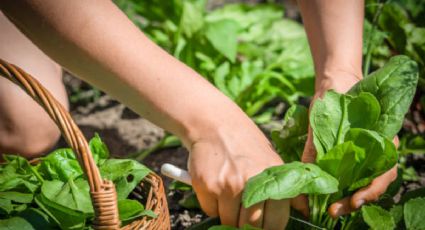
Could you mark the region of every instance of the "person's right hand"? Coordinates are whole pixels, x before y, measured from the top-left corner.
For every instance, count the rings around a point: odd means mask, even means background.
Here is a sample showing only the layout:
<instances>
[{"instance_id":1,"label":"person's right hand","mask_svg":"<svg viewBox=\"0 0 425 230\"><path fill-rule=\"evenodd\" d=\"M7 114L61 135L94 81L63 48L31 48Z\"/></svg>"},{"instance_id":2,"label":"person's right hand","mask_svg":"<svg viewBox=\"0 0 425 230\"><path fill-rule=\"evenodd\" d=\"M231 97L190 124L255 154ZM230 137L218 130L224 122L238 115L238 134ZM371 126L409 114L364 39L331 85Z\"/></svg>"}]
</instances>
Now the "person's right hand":
<instances>
[{"instance_id":1,"label":"person's right hand","mask_svg":"<svg viewBox=\"0 0 425 230\"><path fill-rule=\"evenodd\" d=\"M190 147L190 154L188 164L193 186L203 210L206 214L213 217L219 216L222 224L241 227L246 224L269 230L282 230L286 226L289 216L289 200L270 200L254 205L249 208L244 208L241 203L242 192L247 181L251 177L256 175L269 167L283 164L282 160L275 152L267 139L263 134L248 117L243 115L235 122L229 122L223 121L221 125L212 128L206 131L204 136L193 143Z\"/></svg>"},{"instance_id":2,"label":"person's right hand","mask_svg":"<svg viewBox=\"0 0 425 230\"><path fill-rule=\"evenodd\" d=\"M338 218L339 216L346 215L359 209L363 205L377 200L383 194L384 194L388 187L397 177L397 166L395 166L376 178L367 186L358 190L352 195L344 198L335 202L329 206L328 211L329 215L333 218ZM345 93L362 78L346 72L340 72L333 75L339 76L322 80L316 89L316 92L311 103L310 108L311 108L315 100L322 97L328 89L332 89L340 93ZM309 128L308 135L302 158L302 162L314 163L316 160L316 152L313 141L313 132L311 128ZM302 213L304 216L309 217L309 207L307 198L303 195L301 195L291 200L291 206ZM399 144L398 136L396 136L393 141L397 148Z\"/></svg>"}]
</instances>

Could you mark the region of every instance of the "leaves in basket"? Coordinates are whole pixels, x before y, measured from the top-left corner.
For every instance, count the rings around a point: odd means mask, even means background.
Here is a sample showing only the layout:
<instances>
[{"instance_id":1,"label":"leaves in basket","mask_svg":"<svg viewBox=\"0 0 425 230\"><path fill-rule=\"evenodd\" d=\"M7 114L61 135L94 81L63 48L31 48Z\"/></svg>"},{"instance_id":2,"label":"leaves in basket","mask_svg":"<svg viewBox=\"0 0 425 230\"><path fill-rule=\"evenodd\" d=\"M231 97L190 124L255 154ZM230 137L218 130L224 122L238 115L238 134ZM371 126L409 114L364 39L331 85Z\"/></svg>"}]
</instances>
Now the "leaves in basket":
<instances>
[{"instance_id":1,"label":"leaves in basket","mask_svg":"<svg viewBox=\"0 0 425 230\"><path fill-rule=\"evenodd\" d=\"M4 155L5 164L0 165L0 228L15 229L58 229L85 229L86 225L91 223L94 213L89 193L89 186L86 178L73 151L67 147L55 151L40 160L39 164L33 166L24 158L12 155ZM111 180L115 183L119 201L118 201L121 220L126 223L142 216L157 217L151 210L145 210L143 206L139 201L126 199L129 194L151 170L136 161L132 160L109 159L109 150L97 134L89 144L94 159L100 169L102 176Z\"/></svg>"},{"instance_id":2,"label":"leaves in basket","mask_svg":"<svg viewBox=\"0 0 425 230\"><path fill-rule=\"evenodd\" d=\"M83 172L80 166L72 149L66 148L56 150L45 157L41 159L40 167L40 171L46 179L53 180L60 180L66 182L72 178L76 178L82 175Z\"/></svg>"},{"instance_id":3,"label":"leaves in basket","mask_svg":"<svg viewBox=\"0 0 425 230\"><path fill-rule=\"evenodd\" d=\"M14 191L26 193L32 193L36 191L40 185L40 182L37 178L37 173L33 167L29 164L27 160L19 156L9 155L3 155L4 159L7 162L0 169L0 191Z\"/></svg>"},{"instance_id":4,"label":"leaves in basket","mask_svg":"<svg viewBox=\"0 0 425 230\"><path fill-rule=\"evenodd\" d=\"M128 159L107 159L100 167L100 171L103 177L113 181L116 187L117 192L118 200L126 199L136 186L139 185L141 180L151 172L148 168L141 164L136 161Z\"/></svg>"}]
</instances>

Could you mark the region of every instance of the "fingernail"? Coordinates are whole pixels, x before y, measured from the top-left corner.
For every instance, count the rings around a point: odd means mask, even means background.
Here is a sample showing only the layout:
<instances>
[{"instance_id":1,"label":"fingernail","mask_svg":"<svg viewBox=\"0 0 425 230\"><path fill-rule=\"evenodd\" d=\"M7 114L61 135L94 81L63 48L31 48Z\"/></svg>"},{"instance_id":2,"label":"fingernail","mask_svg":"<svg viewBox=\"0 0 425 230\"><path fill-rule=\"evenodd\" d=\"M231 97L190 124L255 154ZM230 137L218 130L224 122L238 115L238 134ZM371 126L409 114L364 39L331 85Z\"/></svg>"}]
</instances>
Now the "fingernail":
<instances>
[{"instance_id":1,"label":"fingernail","mask_svg":"<svg viewBox=\"0 0 425 230\"><path fill-rule=\"evenodd\" d=\"M361 200L356 201L355 206L356 209L360 208L365 202L364 200L360 199Z\"/></svg>"}]
</instances>

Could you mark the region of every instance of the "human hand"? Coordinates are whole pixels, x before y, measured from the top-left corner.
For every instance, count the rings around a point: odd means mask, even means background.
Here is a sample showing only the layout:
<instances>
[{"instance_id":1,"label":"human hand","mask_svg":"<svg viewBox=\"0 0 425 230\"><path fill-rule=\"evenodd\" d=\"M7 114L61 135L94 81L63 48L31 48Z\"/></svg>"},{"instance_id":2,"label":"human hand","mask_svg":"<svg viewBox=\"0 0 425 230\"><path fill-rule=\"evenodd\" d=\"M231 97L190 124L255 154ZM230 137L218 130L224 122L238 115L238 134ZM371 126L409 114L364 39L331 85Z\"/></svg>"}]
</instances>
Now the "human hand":
<instances>
[{"instance_id":1,"label":"human hand","mask_svg":"<svg viewBox=\"0 0 425 230\"><path fill-rule=\"evenodd\" d=\"M352 196L346 197L334 203L328 208L328 212L331 217L336 218L342 215L348 214L358 209L364 204L378 200L380 196L386 191L388 187L397 177L397 166L394 167L376 178L367 186L355 192ZM346 93L355 83L361 79L349 73L338 73L338 78L327 78L316 87L316 93L311 104L312 105L316 99L322 97L327 90L332 89L340 93ZM308 136L301 161L310 163L315 162L316 157L316 153L313 142L313 137L311 128L309 128ZM300 196L291 200L291 206L300 211L303 215L308 216L309 212L308 199L304 196ZM396 146L398 146L398 139L396 136L393 141Z\"/></svg>"},{"instance_id":2,"label":"human hand","mask_svg":"<svg viewBox=\"0 0 425 230\"><path fill-rule=\"evenodd\" d=\"M244 115L239 118L237 122L229 123L224 122L219 126L205 132L205 136L194 142L190 147L190 152L188 165L190 174L192 178L192 184L202 208L205 213L210 216L219 216L222 224L241 227L245 224L247 224L264 229L284 229L287 223L289 216L289 200L270 200L254 205L249 208L244 208L241 204L241 197L246 181L251 177L256 175L265 169L272 166L279 165L283 163L279 156L274 151L271 145L261 131L254 125L250 119Z\"/></svg>"}]
</instances>

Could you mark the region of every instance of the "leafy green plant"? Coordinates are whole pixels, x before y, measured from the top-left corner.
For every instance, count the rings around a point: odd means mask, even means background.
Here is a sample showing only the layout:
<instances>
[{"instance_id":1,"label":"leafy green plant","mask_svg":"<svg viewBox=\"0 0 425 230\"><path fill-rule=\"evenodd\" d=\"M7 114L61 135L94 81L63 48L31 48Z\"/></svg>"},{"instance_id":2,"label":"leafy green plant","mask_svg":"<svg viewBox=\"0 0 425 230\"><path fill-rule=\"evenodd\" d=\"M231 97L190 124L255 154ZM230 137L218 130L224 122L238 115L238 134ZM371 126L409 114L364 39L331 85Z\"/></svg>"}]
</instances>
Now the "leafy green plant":
<instances>
[{"instance_id":1,"label":"leafy green plant","mask_svg":"<svg viewBox=\"0 0 425 230\"><path fill-rule=\"evenodd\" d=\"M71 149L59 149L40 159L40 163L34 166L22 157L11 155L4 155L5 164L0 165L0 228L13 229L67 229L84 229L92 223L94 213L89 193L89 186L87 180L84 176L75 155ZM103 177L113 181L116 187L120 219L125 224L132 220L141 216L156 217L153 212L145 209L139 201L128 198L130 193L151 170L133 160L109 159L109 150L97 134L89 143L93 156Z\"/></svg>"},{"instance_id":2,"label":"leafy green plant","mask_svg":"<svg viewBox=\"0 0 425 230\"><path fill-rule=\"evenodd\" d=\"M143 32L159 45L204 76L220 90L239 105L246 113L260 123L265 123L271 120L271 110L263 110L266 105L276 99L284 101L290 104L294 104L300 96L307 96L312 95L314 70L306 35L302 26L297 22L283 18L282 7L271 4L260 4L253 6L245 4L228 4L220 8L210 11L206 11L206 1L176 0L164 2L156 0L140 1L116 1L117 5L121 7Z\"/></svg>"},{"instance_id":3,"label":"leafy green plant","mask_svg":"<svg viewBox=\"0 0 425 230\"><path fill-rule=\"evenodd\" d=\"M329 90L322 99L318 99L314 104L308 116L307 110L296 106L290 109L284 120L283 130L274 133L273 138L279 151L286 160L286 164L270 168L249 180L243 194L243 203L246 208L265 199L286 199L295 197L301 194L308 194L310 207L310 220L313 225L333 229L339 222L329 217L326 211L331 203L353 193L358 189L367 185L375 178L393 167L397 162L398 155L392 139L400 129L405 114L408 110L414 94L418 77L418 70L415 62L405 56L398 56L391 59L386 65L358 83L347 94L340 94ZM307 117L313 131L313 138L317 156L315 164L308 164L295 161L291 163L287 161L299 159L301 148L307 129ZM350 226L349 222L355 220L355 215L339 221L346 230ZM375 208L365 208L365 216L378 212ZM285 143L292 146L284 146Z\"/></svg>"}]
</instances>

